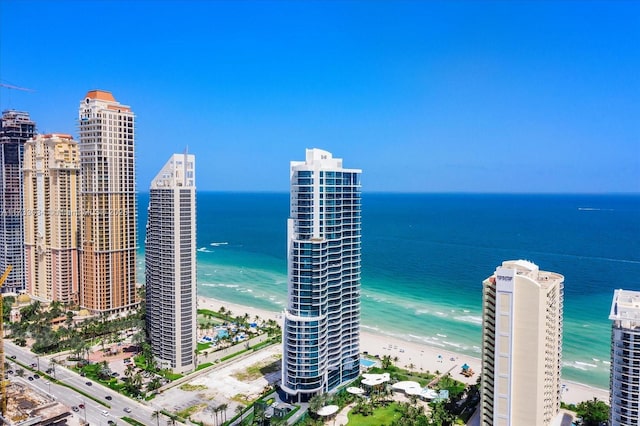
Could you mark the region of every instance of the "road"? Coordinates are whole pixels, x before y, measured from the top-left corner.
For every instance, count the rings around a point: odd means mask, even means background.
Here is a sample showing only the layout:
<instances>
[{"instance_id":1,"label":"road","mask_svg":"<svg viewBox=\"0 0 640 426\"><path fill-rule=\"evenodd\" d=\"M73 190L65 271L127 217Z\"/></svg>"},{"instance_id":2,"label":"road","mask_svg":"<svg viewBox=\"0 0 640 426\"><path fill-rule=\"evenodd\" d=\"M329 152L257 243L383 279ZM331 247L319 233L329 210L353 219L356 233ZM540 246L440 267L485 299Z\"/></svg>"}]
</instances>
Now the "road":
<instances>
[{"instance_id":1,"label":"road","mask_svg":"<svg viewBox=\"0 0 640 426\"><path fill-rule=\"evenodd\" d=\"M76 415L94 425L107 425L110 419L118 424L127 424L117 420L121 417L126 416L134 419L144 424L152 425L158 422L152 415L157 409L117 393L99 383L86 378L60 365L50 365L50 358L33 354L26 348L20 347L5 339L4 345L6 361L10 363L9 369L14 370L13 380L21 380L29 386L51 396L69 408L83 404L85 408L78 411ZM62 386L43 377L43 372L50 368L55 368L49 375L68 386ZM16 368L23 368L26 372L22 378L15 376ZM37 371L41 378L29 381L27 377L32 376ZM98 402L82 394L78 390L94 397ZM12 365L16 361L26 367ZM131 413L124 412L127 407L131 409ZM111 400L107 400L107 396L111 396Z\"/></svg>"}]
</instances>

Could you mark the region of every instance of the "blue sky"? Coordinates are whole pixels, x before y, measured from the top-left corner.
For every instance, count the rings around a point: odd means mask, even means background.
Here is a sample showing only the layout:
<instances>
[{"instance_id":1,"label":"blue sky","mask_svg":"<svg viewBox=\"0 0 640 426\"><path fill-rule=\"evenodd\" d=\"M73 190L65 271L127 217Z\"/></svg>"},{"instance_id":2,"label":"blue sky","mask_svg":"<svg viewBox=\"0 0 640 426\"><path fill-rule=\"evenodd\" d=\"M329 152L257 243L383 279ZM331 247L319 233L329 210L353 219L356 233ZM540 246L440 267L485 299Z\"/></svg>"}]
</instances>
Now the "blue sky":
<instances>
[{"instance_id":1,"label":"blue sky","mask_svg":"<svg viewBox=\"0 0 640 426\"><path fill-rule=\"evenodd\" d=\"M197 185L200 190L235 191L288 191L289 161L304 159L304 148L319 147L343 158L345 167L362 168L363 191L422 192L561 192L574 193L640 192L640 2L521 2L261 1L33 1L1 0L0 5L0 82L35 89L29 92L0 88L0 107L29 111L40 132L76 133L77 110L88 89L105 89L136 112L137 183L139 191L147 191L151 180L173 152L188 150L196 155Z\"/></svg>"}]
</instances>

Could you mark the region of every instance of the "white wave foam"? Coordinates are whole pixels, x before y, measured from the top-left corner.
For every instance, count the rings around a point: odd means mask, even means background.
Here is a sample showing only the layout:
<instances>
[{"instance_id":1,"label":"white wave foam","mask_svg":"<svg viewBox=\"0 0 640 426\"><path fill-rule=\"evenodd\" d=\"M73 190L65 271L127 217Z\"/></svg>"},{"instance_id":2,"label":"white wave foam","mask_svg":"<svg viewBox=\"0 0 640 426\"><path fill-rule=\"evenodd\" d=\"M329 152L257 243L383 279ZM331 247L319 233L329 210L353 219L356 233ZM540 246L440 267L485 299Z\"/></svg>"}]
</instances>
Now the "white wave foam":
<instances>
[{"instance_id":1,"label":"white wave foam","mask_svg":"<svg viewBox=\"0 0 640 426\"><path fill-rule=\"evenodd\" d=\"M237 284L233 284L215 283L200 283L198 284L203 286L210 287L219 287L232 288L236 288L241 287Z\"/></svg>"},{"instance_id":2,"label":"white wave foam","mask_svg":"<svg viewBox=\"0 0 640 426\"><path fill-rule=\"evenodd\" d=\"M445 341L443 341L444 344L455 347L461 349L463 349L463 345L456 343Z\"/></svg>"},{"instance_id":3,"label":"white wave foam","mask_svg":"<svg viewBox=\"0 0 640 426\"><path fill-rule=\"evenodd\" d=\"M440 337L446 337L444 338L448 337L447 335L438 333L436 335Z\"/></svg>"},{"instance_id":4,"label":"white wave foam","mask_svg":"<svg viewBox=\"0 0 640 426\"><path fill-rule=\"evenodd\" d=\"M478 316L467 315L465 316L455 317L454 319L464 322L466 322L481 325L482 323L482 317Z\"/></svg>"}]
</instances>

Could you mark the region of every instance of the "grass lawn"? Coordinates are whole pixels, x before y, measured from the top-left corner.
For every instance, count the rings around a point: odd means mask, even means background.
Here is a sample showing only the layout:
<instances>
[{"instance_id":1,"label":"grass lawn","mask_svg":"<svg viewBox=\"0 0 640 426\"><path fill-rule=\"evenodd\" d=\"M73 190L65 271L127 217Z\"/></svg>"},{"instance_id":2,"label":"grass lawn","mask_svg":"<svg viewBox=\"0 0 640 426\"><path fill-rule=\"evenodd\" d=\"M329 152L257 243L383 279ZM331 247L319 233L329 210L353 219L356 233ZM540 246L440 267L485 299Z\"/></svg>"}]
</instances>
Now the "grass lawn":
<instances>
[{"instance_id":1,"label":"grass lawn","mask_svg":"<svg viewBox=\"0 0 640 426\"><path fill-rule=\"evenodd\" d=\"M387 406L375 409L372 415L366 416L359 414L354 414L352 410L348 414L348 425L361 426L378 426L391 424L393 420L399 419L401 416L401 412L395 409L399 407L397 403L393 403Z\"/></svg>"}]
</instances>

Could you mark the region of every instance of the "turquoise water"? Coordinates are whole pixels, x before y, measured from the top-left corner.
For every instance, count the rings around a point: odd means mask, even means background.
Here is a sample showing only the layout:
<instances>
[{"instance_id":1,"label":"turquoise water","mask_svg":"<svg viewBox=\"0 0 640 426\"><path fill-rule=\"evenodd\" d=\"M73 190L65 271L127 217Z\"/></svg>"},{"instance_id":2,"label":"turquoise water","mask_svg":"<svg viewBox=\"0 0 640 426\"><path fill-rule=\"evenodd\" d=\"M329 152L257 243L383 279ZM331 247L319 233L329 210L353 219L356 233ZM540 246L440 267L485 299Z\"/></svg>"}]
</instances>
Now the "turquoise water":
<instances>
[{"instance_id":1,"label":"turquoise water","mask_svg":"<svg viewBox=\"0 0 640 426\"><path fill-rule=\"evenodd\" d=\"M542 268L565 275L564 332L563 346L564 378L608 389L610 330L609 311L614 288L639 290L640 262L640 196L547 195L365 194L363 200L362 328L475 356L480 356L481 304L481 283L504 260L521 258L533 261ZM288 194L198 193L198 292L203 295L270 310L282 310L286 302L286 221L288 214ZM140 194L140 241L142 246L148 194ZM141 246L139 264L140 280L144 281L143 250Z\"/></svg>"}]
</instances>

